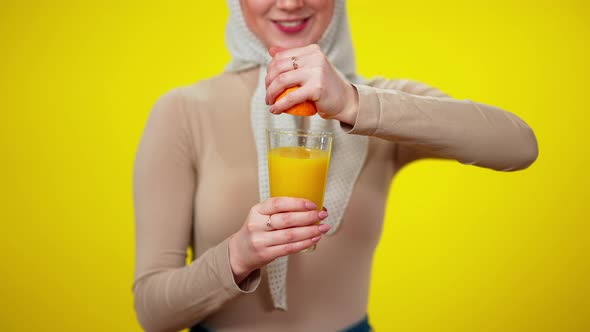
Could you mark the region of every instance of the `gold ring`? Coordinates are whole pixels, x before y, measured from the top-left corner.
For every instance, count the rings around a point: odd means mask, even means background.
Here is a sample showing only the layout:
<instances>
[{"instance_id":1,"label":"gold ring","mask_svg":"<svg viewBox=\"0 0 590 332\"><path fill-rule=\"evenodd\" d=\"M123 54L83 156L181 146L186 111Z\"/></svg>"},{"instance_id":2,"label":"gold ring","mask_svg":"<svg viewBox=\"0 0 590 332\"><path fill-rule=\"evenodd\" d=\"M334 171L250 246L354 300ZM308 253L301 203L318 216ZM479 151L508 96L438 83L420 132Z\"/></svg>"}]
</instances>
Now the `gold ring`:
<instances>
[{"instance_id":1,"label":"gold ring","mask_svg":"<svg viewBox=\"0 0 590 332\"><path fill-rule=\"evenodd\" d=\"M292 65L294 70L298 69L299 66L298 65L296 61L297 61L297 57L294 56L292 57L291 58Z\"/></svg>"}]
</instances>

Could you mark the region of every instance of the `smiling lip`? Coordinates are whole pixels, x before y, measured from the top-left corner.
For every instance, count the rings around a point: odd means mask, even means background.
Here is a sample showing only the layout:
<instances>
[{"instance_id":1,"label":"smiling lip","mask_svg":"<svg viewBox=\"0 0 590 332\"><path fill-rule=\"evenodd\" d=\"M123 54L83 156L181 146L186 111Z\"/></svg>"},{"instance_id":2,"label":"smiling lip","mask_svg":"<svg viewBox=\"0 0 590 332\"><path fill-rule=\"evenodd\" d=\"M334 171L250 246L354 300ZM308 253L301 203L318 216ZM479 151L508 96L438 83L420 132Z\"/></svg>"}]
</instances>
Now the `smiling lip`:
<instances>
[{"instance_id":1,"label":"smiling lip","mask_svg":"<svg viewBox=\"0 0 590 332\"><path fill-rule=\"evenodd\" d=\"M293 20L274 20L272 21L277 28L281 31L285 33L291 34L300 32L301 31L306 27L310 17L305 18Z\"/></svg>"}]
</instances>

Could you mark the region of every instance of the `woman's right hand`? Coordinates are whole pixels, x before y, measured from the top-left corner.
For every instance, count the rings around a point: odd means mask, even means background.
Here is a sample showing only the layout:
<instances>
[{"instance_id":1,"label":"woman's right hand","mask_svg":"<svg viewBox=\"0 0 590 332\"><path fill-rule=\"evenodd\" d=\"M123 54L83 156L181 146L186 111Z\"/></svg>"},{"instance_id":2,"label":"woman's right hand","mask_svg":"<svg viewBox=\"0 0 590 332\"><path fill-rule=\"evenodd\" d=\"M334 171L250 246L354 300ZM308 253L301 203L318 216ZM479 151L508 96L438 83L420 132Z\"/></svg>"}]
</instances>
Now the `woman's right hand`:
<instances>
[{"instance_id":1,"label":"woman's right hand","mask_svg":"<svg viewBox=\"0 0 590 332\"><path fill-rule=\"evenodd\" d=\"M323 210L318 211L316 204L306 199L287 197L275 197L266 200L252 207L246 221L239 231L232 235L229 242L229 249L230 263L236 283L240 283L252 272L264 266L279 257L299 252L316 244L331 227L327 224L316 224L328 216L327 211Z\"/></svg>"}]
</instances>

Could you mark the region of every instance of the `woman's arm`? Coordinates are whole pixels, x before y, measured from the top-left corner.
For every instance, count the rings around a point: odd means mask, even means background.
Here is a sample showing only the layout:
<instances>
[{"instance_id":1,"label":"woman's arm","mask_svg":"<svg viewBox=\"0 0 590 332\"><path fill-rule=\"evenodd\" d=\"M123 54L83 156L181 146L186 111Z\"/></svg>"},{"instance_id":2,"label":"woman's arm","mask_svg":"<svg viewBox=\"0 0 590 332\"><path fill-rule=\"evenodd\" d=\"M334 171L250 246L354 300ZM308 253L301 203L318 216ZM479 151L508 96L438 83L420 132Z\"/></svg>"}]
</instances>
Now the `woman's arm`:
<instances>
[{"instance_id":1,"label":"woman's arm","mask_svg":"<svg viewBox=\"0 0 590 332\"><path fill-rule=\"evenodd\" d=\"M319 115L327 119L336 119L349 129L351 134L374 136L399 143L401 147L413 150L414 158L425 156L454 159L460 162L505 171L523 169L532 164L537 156L537 143L534 133L526 123L515 115L495 107L466 100L457 100L446 97L436 90L423 85L404 81L405 86L397 86L389 81L380 82L381 87L350 84L339 75L317 44L286 50L271 48L270 52L274 59L269 63L266 79L267 92L266 101L271 104L270 113L280 114L292 106L307 100L315 101ZM287 88L293 86L302 87L276 102L276 97ZM293 66L293 61L299 61L298 67ZM399 91L404 89L410 93Z\"/></svg>"},{"instance_id":2,"label":"woman's arm","mask_svg":"<svg viewBox=\"0 0 590 332\"><path fill-rule=\"evenodd\" d=\"M146 126L136 157L134 175L134 197L136 220L136 270L134 286L135 306L138 320L146 331L174 331L191 326L222 306L227 301L241 294L254 291L260 282L259 269L251 274L237 286L230 265L228 239L206 251L190 264L185 266L186 253L191 237L194 199L196 184L195 162L193 140L188 122L182 108L182 94L177 90L168 94L156 103Z\"/></svg>"},{"instance_id":3,"label":"woman's arm","mask_svg":"<svg viewBox=\"0 0 590 332\"><path fill-rule=\"evenodd\" d=\"M349 133L374 136L400 143L400 147L405 151L405 162L420 158L429 157L455 159L462 163L504 171L520 170L528 167L534 162L538 154L536 138L531 128L521 119L513 114L495 107L466 100L457 100L447 97L439 91L419 83L408 81L394 81L378 80L371 83L375 86L355 85L358 95L358 106L354 126L348 126Z\"/></svg>"}]
</instances>

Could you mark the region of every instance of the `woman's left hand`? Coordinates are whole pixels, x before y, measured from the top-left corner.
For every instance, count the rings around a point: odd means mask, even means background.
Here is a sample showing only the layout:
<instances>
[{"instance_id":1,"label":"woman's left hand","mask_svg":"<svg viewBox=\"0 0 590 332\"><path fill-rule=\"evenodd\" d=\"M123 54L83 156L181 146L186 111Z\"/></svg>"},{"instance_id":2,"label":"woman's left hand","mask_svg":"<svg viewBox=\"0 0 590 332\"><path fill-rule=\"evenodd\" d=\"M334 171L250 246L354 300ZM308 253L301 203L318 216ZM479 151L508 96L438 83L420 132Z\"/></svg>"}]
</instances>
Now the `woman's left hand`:
<instances>
[{"instance_id":1,"label":"woman's left hand","mask_svg":"<svg viewBox=\"0 0 590 332\"><path fill-rule=\"evenodd\" d=\"M314 101L319 115L326 119L335 119L353 125L356 120L356 115L358 107L358 95L356 90L352 85L339 75L317 44L313 44L305 47L289 49L283 49L276 47L270 47L269 52L273 58L268 66L266 78L266 103L273 106L269 110L274 114L280 114L292 106L307 100ZM300 86L300 88L289 93L279 101L275 103L275 99L286 89L294 86Z\"/></svg>"}]
</instances>

